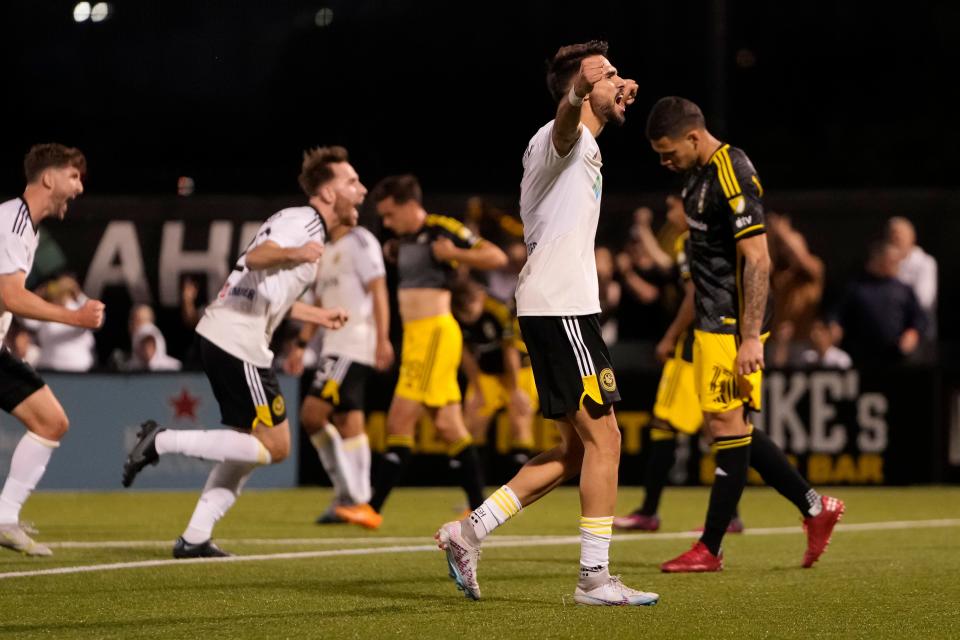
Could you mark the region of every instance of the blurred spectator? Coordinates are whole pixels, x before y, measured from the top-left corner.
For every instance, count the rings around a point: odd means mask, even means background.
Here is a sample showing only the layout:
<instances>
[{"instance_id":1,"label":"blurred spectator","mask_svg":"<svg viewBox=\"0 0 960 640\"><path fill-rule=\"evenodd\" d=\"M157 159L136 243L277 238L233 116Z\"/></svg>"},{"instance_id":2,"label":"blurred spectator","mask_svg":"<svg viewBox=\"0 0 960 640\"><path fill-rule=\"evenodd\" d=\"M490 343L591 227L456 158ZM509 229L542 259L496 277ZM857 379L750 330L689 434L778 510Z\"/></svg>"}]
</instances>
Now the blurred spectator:
<instances>
[{"instance_id":1,"label":"blurred spectator","mask_svg":"<svg viewBox=\"0 0 960 640\"><path fill-rule=\"evenodd\" d=\"M487 287L491 295L500 300L511 301L511 307L514 299L519 275L526 261L527 254L525 245L520 239L509 242L504 248L508 261L505 268L487 273Z\"/></svg>"},{"instance_id":2,"label":"blurred spectator","mask_svg":"<svg viewBox=\"0 0 960 640\"><path fill-rule=\"evenodd\" d=\"M652 230L653 212L649 207L640 207L634 211L634 221L630 231L631 239L641 243L645 252L649 255L655 265L663 271L669 271L674 265L670 254L664 250L659 241ZM668 216L668 223L665 227L670 225L670 220Z\"/></svg>"},{"instance_id":3,"label":"blurred spectator","mask_svg":"<svg viewBox=\"0 0 960 640\"><path fill-rule=\"evenodd\" d=\"M805 365L811 367L846 370L852 366L852 359L847 353L834 345L834 336L826 322L821 319L815 319L812 324L809 336L812 348L803 351L802 360Z\"/></svg>"},{"instance_id":4,"label":"blurred spectator","mask_svg":"<svg viewBox=\"0 0 960 640\"><path fill-rule=\"evenodd\" d=\"M190 329L194 329L199 321L202 314L203 309L198 307L197 302L199 294L199 288L195 280L190 277L185 277L181 287L181 318L185 326Z\"/></svg>"},{"instance_id":5,"label":"blurred spectator","mask_svg":"<svg viewBox=\"0 0 960 640\"><path fill-rule=\"evenodd\" d=\"M620 284L615 280L615 270L612 252L607 247L597 246L595 250L596 263L598 275L600 305L601 309L599 322L601 327L602 338L607 345L614 345L618 339L618 323L615 314L620 302L621 292Z\"/></svg>"},{"instance_id":6,"label":"blurred spectator","mask_svg":"<svg viewBox=\"0 0 960 640\"><path fill-rule=\"evenodd\" d=\"M625 251L617 255L615 261L622 285L621 300L617 313L619 340L635 340L658 341L665 329L668 321L668 314L661 300L664 291L673 280L670 270L663 269L648 249L644 241L639 239L629 241Z\"/></svg>"},{"instance_id":7,"label":"blurred spectator","mask_svg":"<svg viewBox=\"0 0 960 640\"><path fill-rule=\"evenodd\" d=\"M926 338L934 338L936 334L935 318L938 293L938 268L936 259L924 251L916 242L916 234L914 226L906 217L891 217L887 224L887 240L901 252L902 259L896 277L911 288L926 316L927 323Z\"/></svg>"},{"instance_id":8,"label":"blurred spectator","mask_svg":"<svg viewBox=\"0 0 960 640\"><path fill-rule=\"evenodd\" d=\"M793 228L788 216L771 212L767 216L768 239L773 267L771 278L772 293L774 301L774 314L770 348L770 366L781 367L792 361L790 348L795 338L800 340L809 335L822 298L824 282L824 263L811 253L803 235Z\"/></svg>"},{"instance_id":9,"label":"blurred spectator","mask_svg":"<svg viewBox=\"0 0 960 640\"><path fill-rule=\"evenodd\" d=\"M181 369L182 365L180 361L168 355L166 351L166 342L160 330L152 323L143 323L138 326L132 337L132 353L126 367L127 371L177 371Z\"/></svg>"},{"instance_id":10,"label":"blurred spectator","mask_svg":"<svg viewBox=\"0 0 960 640\"><path fill-rule=\"evenodd\" d=\"M508 214L500 209L492 206L480 196L474 196L467 199L464 223L482 237L502 247L515 240L523 240L523 227L519 217Z\"/></svg>"},{"instance_id":11,"label":"blurred spectator","mask_svg":"<svg viewBox=\"0 0 960 640\"><path fill-rule=\"evenodd\" d=\"M14 357L27 363L32 367L36 368L40 355L40 350L35 342L31 333L16 319L14 319L5 337L5 345Z\"/></svg>"},{"instance_id":12,"label":"blurred spectator","mask_svg":"<svg viewBox=\"0 0 960 640\"><path fill-rule=\"evenodd\" d=\"M36 365L38 369L78 372L88 371L97 363L94 355L95 341L92 330L59 323L20 319L22 325L34 333L40 352ZM81 308L87 300L78 283L72 276L62 276L48 282L36 292L48 302L74 310Z\"/></svg>"},{"instance_id":13,"label":"blurred spectator","mask_svg":"<svg viewBox=\"0 0 960 640\"><path fill-rule=\"evenodd\" d=\"M849 285L831 327L836 339L842 336L842 345L859 367L865 364L894 364L915 351L924 328L924 317L913 290L896 278L901 256L901 251L887 241L871 245L865 274Z\"/></svg>"}]
</instances>

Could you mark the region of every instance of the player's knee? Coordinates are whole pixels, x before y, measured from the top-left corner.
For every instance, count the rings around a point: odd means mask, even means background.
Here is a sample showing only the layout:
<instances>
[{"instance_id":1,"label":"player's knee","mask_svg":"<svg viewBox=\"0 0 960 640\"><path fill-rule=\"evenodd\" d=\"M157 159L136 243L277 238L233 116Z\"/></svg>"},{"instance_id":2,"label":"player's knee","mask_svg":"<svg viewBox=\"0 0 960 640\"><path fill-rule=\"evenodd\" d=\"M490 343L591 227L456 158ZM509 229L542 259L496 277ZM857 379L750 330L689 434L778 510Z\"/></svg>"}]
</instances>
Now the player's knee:
<instances>
[{"instance_id":1,"label":"player's knee","mask_svg":"<svg viewBox=\"0 0 960 640\"><path fill-rule=\"evenodd\" d=\"M49 440L58 441L62 439L66 434L69 428L69 420L65 414L61 412L43 421L34 431L39 435Z\"/></svg>"}]
</instances>

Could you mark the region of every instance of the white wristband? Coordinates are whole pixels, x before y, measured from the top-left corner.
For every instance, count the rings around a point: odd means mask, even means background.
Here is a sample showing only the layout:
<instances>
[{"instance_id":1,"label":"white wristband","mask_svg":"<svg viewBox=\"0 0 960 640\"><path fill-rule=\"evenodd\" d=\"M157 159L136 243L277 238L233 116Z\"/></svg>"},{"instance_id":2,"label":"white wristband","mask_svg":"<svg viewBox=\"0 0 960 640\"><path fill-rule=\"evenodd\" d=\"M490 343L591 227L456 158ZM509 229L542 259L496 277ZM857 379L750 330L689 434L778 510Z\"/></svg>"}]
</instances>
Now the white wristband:
<instances>
[{"instance_id":1,"label":"white wristband","mask_svg":"<svg viewBox=\"0 0 960 640\"><path fill-rule=\"evenodd\" d=\"M567 96L567 98L570 104L575 107L579 107L584 103L584 98L579 96L576 94L573 85L571 88Z\"/></svg>"}]
</instances>

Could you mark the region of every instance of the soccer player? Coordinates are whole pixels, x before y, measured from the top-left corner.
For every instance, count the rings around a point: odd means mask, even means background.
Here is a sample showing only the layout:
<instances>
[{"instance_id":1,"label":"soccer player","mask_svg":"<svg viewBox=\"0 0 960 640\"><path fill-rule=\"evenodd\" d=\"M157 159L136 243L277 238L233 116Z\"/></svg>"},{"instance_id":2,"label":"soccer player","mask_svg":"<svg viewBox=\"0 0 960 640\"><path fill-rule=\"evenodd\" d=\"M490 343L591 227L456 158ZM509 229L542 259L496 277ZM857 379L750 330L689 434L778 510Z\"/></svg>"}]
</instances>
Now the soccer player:
<instances>
[{"instance_id":1,"label":"soccer player","mask_svg":"<svg viewBox=\"0 0 960 640\"><path fill-rule=\"evenodd\" d=\"M371 453L364 425L365 393L367 382L374 369L384 371L394 362L394 352L389 336L389 305L384 263L380 243L370 231L360 226L350 228L344 225L332 230L321 260L315 291L318 305L329 308L345 308L350 319L342 329L324 334L318 367L301 407L301 426L309 436L334 487L334 503L315 520L319 524L343 522L334 512L335 506L364 504L370 500L372 491L370 483ZM317 328L315 324L305 324L289 358L302 361L304 347L312 339Z\"/></svg>"},{"instance_id":2,"label":"soccer player","mask_svg":"<svg viewBox=\"0 0 960 640\"><path fill-rule=\"evenodd\" d=\"M782 452L762 431L754 431L749 412L760 410L764 342L767 336L772 307L769 292L770 261L764 224L763 191L755 169L744 152L716 139L706 128L702 113L695 103L679 97L664 97L653 106L645 132L662 165L685 176L682 198L690 231L690 263L695 292L693 375L704 423L716 453L716 473L702 536L689 551L660 566L664 572L719 571L722 567L721 541L743 492L751 460L764 479L797 506L803 516L808 542L801 566L810 567L826 549L835 525L845 509L842 500L817 494L788 462Z\"/></svg>"},{"instance_id":3,"label":"soccer player","mask_svg":"<svg viewBox=\"0 0 960 640\"><path fill-rule=\"evenodd\" d=\"M517 320L507 305L491 296L478 282L470 280L458 288L454 295L454 314L461 326L464 342L463 365L468 381L464 410L467 428L475 439L482 438L486 433L493 417L500 409L505 409L510 423L512 439L510 455L511 461L520 467L528 461L533 447L533 416L539 405L532 369L526 347L516 330Z\"/></svg>"},{"instance_id":4,"label":"soccer player","mask_svg":"<svg viewBox=\"0 0 960 640\"><path fill-rule=\"evenodd\" d=\"M557 105L556 116L532 137L523 156L524 173L521 184L521 215L529 258L520 274L516 297L521 332L529 352L544 417L557 420L562 444L533 458L520 472L463 520L444 524L435 535L441 549L445 549L450 575L468 598L480 599L477 566L482 540L494 529L568 479L580 475L581 516L580 521L581 550L579 578L573 600L586 605L653 605L660 596L631 589L608 571L620 452L620 434L612 404L621 399L609 355L600 333L598 281L594 248L602 192L601 155L596 139L607 123L622 124L638 89L635 81L622 79L606 57L607 43L593 41L560 48L549 65L546 82Z\"/></svg>"},{"instance_id":5,"label":"soccer player","mask_svg":"<svg viewBox=\"0 0 960 640\"><path fill-rule=\"evenodd\" d=\"M478 453L464 422L457 376L462 350L462 333L451 312L451 290L457 265L483 270L500 268L507 263L505 254L495 245L480 238L456 219L427 213L422 204L422 192L417 179L411 175L385 177L374 189L371 197L385 226L397 234L398 303L403 327L403 337L399 377L387 418L387 453L375 484L373 498L369 504L337 507L336 514L347 521L369 528L378 528L382 521L380 510L410 460L416 424L424 410L428 412L439 434L449 446L448 455L457 465L470 507L475 508L483 501L483 482Z\"/></svg>"},{"instance_id":6,"label":"soccer player","mask_svg":"<svg viewBox=\"0 0 960 640\"><path fill-rule=\"evenodd\" d=\"M151 420L144 423L123 468L123 485L129 487L138 473L148 464L156 464L162 455L179 454L216 462L187 528L173 547L174 558L230 556L211 541L214 525L232 507L248 477L257 466L282 462L289 455L290 439L285 400L272 367L273 355L268 345L276 328L289 311L292 318L337 330L348 320L344 309L322 309L297 300L315 282L325 239L340 227L355 227L365 190L343 147L319 147L305 153L299 182L310 203L306 206L282 209L266 220L238 261L216 299L207 306L197 327L201 360L228 430L176 430L162 428Z\"/></svg>"},{"instance_id":7,"label":"soccer player","mask_svg":"<svg viewBox=\"0 0 960 640\"><path fill-rule=\"evenodd\" d=\"M84 192L82 180L86 170L86 159L78 149L56 144L42 144L31 147L24 159L26 186L22 196L0 203L0 342L9 328L14 314L22 318L61 323L88 329L101 327L105 305L95 300L88 300L77 310L49 303L25 288L25 280L32 267L38 243L38 225L50 216L62 220L70 202ZM68 420L63 408L51 390L31 367L2 347L0 351L0 408L17 418L28 429L13 452L8 474L0 496L0 546L31 556L51 556L49 547L32 540L19 521L21 508L42 477L53 453L68 430Z\"/></svg>"},{"instance_id":8,"label":"soccer player","mask_svg":"<svg viewBox=\"0 0 960 640\"><path fill-rule=\"evenodd\" d=\"M684 296L675 318L655 348L656 356L664 365L657 392L652 418L649 427L649 447L644 476L645 495L643 504L630 515L614 518L614 529L656 531L660 526L658 507L671 468L675 460L676 436L680 433L692 436L700 430L702 417L694 384L692 359L693 345L693 334L689 329L694 320L694 286L691 280L689 257L689 233L682 207L672 207L668 213L672 224L683 231L674 242L674 259ZM743 523L735 513L728 527L728 532L743 532Z\"/></svg>"}]
</instances>

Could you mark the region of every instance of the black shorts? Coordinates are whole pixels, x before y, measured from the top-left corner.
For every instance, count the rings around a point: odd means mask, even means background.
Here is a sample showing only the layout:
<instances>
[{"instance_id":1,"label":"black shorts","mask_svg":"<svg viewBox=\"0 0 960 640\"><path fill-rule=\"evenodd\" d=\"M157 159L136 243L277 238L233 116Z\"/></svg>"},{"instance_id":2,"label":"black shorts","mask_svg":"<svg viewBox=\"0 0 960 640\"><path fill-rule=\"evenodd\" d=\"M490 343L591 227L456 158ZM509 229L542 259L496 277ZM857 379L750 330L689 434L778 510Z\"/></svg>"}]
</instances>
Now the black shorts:
<instances>
[{"instance_id":1,"label":"black shorts","mask_svg":"<svg viewBox=\"0 0 960 640\"><path fill-rule=\"evenodd\" d=\"M0 351L0 409L10 413L29 396L45 386L45 382L30 365L12 355L7 348L3 347Z\"/></svg>"},{"instance_id":2,"label":"black shorts","mask_svg":"<svg viewBox=\"0 0 960 640\"><path fill-rule=\"evenodd\" d=\"M275 426L286 420L286 404L273 369L256 367L228 353L203 337L199 336L201 362L220 408L222 424L230 427L250 430L258 425Z\"/></svg>"},{"instance_id":3,"label":"black shorts","mask_svg":"<svg viewBox=\"0 0 960 640\"><path fill-rule=\"evenodd\" d=\"M598 314L582 316L520 316L519 321L521 333L528 350L544 417L554 419L563 417L582 408L587 399L598 405L609 405L621 399L607 348L601 336Z\"/></svg>"},{"instance_id":4,"label":"black shorts","mask_svg":"<svg viewBox=\"0 0 960 640\"><path fill-rule=\"evenodd\" d=\"M336 412L345 412L365 409L365 394L367 383L373 371L372 367L352 361L346 357L335 355L323 356L307 394L324 400L333 405Z\"/></svg>"}]
</instances>

